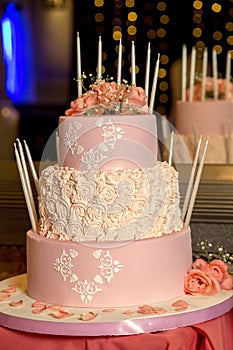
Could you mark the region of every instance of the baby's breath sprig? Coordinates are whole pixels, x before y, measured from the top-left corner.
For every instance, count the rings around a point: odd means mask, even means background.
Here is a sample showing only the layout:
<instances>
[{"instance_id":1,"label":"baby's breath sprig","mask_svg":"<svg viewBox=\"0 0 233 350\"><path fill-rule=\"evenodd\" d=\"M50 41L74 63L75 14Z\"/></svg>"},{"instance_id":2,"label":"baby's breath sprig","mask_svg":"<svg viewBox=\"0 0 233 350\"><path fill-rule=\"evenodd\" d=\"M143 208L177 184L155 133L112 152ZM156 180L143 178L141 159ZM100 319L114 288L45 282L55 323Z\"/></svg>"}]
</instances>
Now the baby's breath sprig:
<instances>
[{"instance_id":1,"label":"baby's breath sprig","mask_svg":"<svg viewBox=\"0 0 233 350\"><path fill-rule=\"evenodd\" d=\"M223 261L229 265L233 265L233 254L231 254L221 245L214 246L214 244L210 242L210 241L206 239L205 241L201 241L200 243L197 243L197 245L201 251L200 253L196 254L195 253L195 258L201 258L205 259L208 263L212 260L215 259L219 259Z\"/></svg>"}]
</instances>

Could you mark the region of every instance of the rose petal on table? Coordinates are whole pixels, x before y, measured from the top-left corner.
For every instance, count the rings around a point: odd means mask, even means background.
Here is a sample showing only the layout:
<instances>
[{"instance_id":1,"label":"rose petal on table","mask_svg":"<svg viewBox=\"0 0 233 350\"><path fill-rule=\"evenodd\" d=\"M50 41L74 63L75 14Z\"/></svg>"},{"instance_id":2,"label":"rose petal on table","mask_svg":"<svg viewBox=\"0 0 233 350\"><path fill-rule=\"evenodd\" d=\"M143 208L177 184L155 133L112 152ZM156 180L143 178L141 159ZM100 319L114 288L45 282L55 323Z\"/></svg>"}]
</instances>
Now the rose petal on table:
<instances>
[{"instance_id":1,"label":"rose petal on table","mask_svg":"<svg viewBox=\"0 0 233 350\"><path fill-rule=\"evenodd\" d=\"M12 301L9 305L14 307L18 307L22 305L23 305L23 300L21 299L17 301Z\"/></svg>"},{"instance_id":2,"label":"rose petal on table","mask_svg":"<svg viewBox=\"0 0 233 350\"><path fill-rule=\"evenodd\" d=\"M80 318L78 319L84 321L89 321L97 317L98 314L93 312L89 312L81 314Z\"/></svg>"},{"instance_id":3,"label":"rose petal on table","mask_svg":"<svg viewBox=\"0 0 233 350\"><path fill-rule=\"evenodd\" d=\"M39 308L37 308L33 309L32 313L35 314L40 314L44 312L45 310L46 312L46 306Z\"/></svg>"},{"instance_id":4,"label":"rose petal on table","mask_svg":"<svg viewBox=\"0 0 233 350\"><path fill-rule=\"evenodd\" d=\"M9 294L2 294L4 295L0 295L0 302L3 302L9 300L9 299L11 295Z\"/></svg>"},{"instance_id":5,"label":"rose petal on table","mask_svg":"<svg viewBox=\"0 0 233 350\"><path fill-rule=\"evenodd\" d=\"M57 319L61 319L71 317L75 315L74 313L71 313L67 311L63 310L59 309L61 310L56 310L50 314L50 316Z\"/></svg>"},{"instance_id":6,"label":"rose petal on table","mask_svg":"<svg viewBox=\"0 0 233 350\"><path fill-rule=\"evenodd\" d=\"M106 313L110 312L114 312L117 310L113 308L109 308L107 309L103 309L102 312Z\"/></svg>"},{"instance_id":7,"label":"rose petal on table","mask_svg":"<svg viewBox=\"0 0 233 350\"><path fill-rule=\"evenodd\" d=\"M182 300L178 300L173 303L172 304L173 307L178 308L183 307L181 308L185 307L188 307L189 305L186 301Z\"/></svg>"},{"instance_id":8,"label":"rose petal on table","mask_svg":"<svg viewBox=\"0 0 233 350\"><path fill-rule=\"evenodd\" d=\"M7 293L11 294L16 292L16 288L14 287L12 287L7 289L1 290L1 293Z\"/></svg>"},{"instance_id":9,"label":"rose petal on table","mask_svg":"<svg viewBox=\"0 0 233 350\"><path fill-rule=\"evenodd\" d=\"M46 304L38 301L35 301L32 305L33 308L42 308L46 307Z\"/></svg>"}]
</instances>

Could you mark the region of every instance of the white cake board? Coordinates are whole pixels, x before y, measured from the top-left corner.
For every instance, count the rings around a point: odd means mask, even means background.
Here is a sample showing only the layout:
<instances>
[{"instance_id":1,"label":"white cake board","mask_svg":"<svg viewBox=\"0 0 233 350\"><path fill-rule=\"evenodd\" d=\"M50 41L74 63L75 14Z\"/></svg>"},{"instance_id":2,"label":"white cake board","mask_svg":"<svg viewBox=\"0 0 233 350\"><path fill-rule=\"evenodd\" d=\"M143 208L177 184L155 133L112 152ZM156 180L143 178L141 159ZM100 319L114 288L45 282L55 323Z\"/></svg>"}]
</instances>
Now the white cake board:
<instances>
[{"instance_id":1,"label":"white cake board","mask_svg":"<svg viewBox=\"0 0 233 350\"><path fill-rule=\"evenodd\" d=\"M27 295L27 275L24 274L9 278L0 282L0 300L9 294L8 300L0 301L0 326L22 331L45 334L77 336L90 336L129 335L167 330L174 328L186 326L204 322L220 316L229 311L233 306L233 291L222 291L218 294L210 297L204 296L195 296L183 295L179 298L161 303L151 304L151 306L165 309L165 312L161 314L138 314L139 306L108 309L81 308L63 307L63 310L67 311L71 314L68 318L57 319L52 316L51 308L47 308L41 313L35 314L33 305L35 301ZM184 300L189 306L184 310L181 308L175 308L172 304L178 300ZM90 321L85 321L80 318L81 314L90 312L98 315ZM13 302L18 302L22 299L22 304L18 306L11 306ZM10 292L10 286L16 286L16 291Z\"/></svg>"}]
</instances>

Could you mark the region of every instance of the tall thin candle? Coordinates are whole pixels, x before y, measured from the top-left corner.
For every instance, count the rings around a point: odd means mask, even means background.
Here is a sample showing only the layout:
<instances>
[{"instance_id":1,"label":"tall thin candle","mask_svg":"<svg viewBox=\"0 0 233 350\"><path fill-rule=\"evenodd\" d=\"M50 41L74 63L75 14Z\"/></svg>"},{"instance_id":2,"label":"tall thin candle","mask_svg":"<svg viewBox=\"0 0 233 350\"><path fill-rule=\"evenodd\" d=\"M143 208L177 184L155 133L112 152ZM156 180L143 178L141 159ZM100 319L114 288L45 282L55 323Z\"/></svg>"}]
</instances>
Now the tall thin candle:
<instances>
[{"instance_id":1,"label":"tall thin candle","mask_svg":"<svg viewBox=\"0 0 233 350\"><path fill-rule=\"evenodd\" d=\"M171 165L172 165L173 148L174 140L174 131L171 132L170 142L169 155L169 159L168 164Z\"/></svg>"},{"instance_id":2,"label":"tall thin candle","mask_svg":"<svg viewBox=\"0 0 233 350\"><path fill-rule=\"evenodd\" d=\"M153 81L151 95L150 97L149 112L151 114L153 113L153 109L155 98L157 84L159 69L160 57L160 53L158 53L158 56L155 68Z\"/></svg>"},{"instance_id":3,"label":"tall thin candle","mask_svg":"<svg viewBox=\"0 0 233 350\"><path fill-rule=\"evenodd\" d=\"M196 196L198 189L201 177L205 159L208 144L208 140L207 138L205 145L201 160L199 166L196 177L191 197L187 214L185 221L184 226L185 227L187 228L190 222L193 209L195 201Z\"/></svg>"},{"instance_id":4,"label":"tall thin candle","mask_svg":"<svg viewBox=\"0 0 233 350\"><path fill-rule=\"evenodd\" d=\"M217 59L217 53L215 49L213 49L212 54L212 64L214 84L214 99L217 100L218 98L218 80L217 82L218 76Z\"/></svg>"},{"instance_id":5,"label":"tall thin candle","mask_svg":"<svg viewBox=\"0 0 233 350\"><path fill-rule=\"evenodd\" d=\"M226 66L226 100L229 100L229 87L231 72L231 56L230 52L227 53Z\"/></svg>"},{"instance_id":6,"label":"tall thin candle","mask_svg":"<svg viewBox=\"0 0 233 350\"><path fill-rule=\"evenodd\" d=\"M228 151L228 164L231 164L232 162L232 150L231 152L232 146L232 116L229 116L228 121L228 137L227 141Z\"/></svg>"},{"instance_id":7,"label":"tall thin candle","mask_svg":"<svg viewBox=\"0 0 233 350\"><path fill-rule=\"evenodd\" d=\"M136 61L135 56L135 46L134 41L132 41L131 56L131 83L132 85L136 85L136 66L135 66L136 64L135 59Z\"/></svg>"},{"instance_id":8,"label":"tall thin candle","mask_svg":"<svg viewBox=\"0 0 233 350\"><path fill-rule=\"evenodd\" d=\"M196 51L195 47L192 47L191 58L191 63L190 80L190 89L189 102L193 102L193 92L195 76L196 57Z\"/></svg>"},{"instance_id":9,"label":"tall thin candle","mask_svg":"<svg viewBox=\"0 0 233 350\"><path fill-rule=\"evenodd\" d=\"M59 151L59 145L60 141L59 136L59 134L56 130L56 148L57 160L58 164L60 162Z\"/></svg>"},{"instance_id":10,"label":"tall thin candle","mask_svg":"<svg viewBox=\"0 0 233 350\"><path fill-rule=\"evenodd\" d=\"M200 136L199 142L197 147L195 155L194 160L191 171L187 188L183 205L182 212L182 218L181 216L182 221L184 221L188 206L189 201L190 199L191 191L193 186L194 178L196 170L198 160L199 156L200 148L202 140L202 136Z\"/></svg>"},{"instance_id":11,"label":"tall thin candle","mask_svg":"<svg viewBox=\"0 0 233 350\"><path fill-rule=\"evenodd\" d=\"M18 151L16 147L16 145L14 142L15 153L16 161L21 182L27 207L33 231L36 232L37 226L37 221L34 215L34 210L33 210L31 201L29 196L28 191L27 185L25 180L24 173L20 159Z\"/></svg>"},{"instance_id":12,"label":"tall thin candle","mask_svg":"<svg viewBox=\"0 0 233 350\"><path fill-rule=\"evenodd\" d=\"M147 54L146 68L145 79L145 93L148 99L149 93L149 85L150 69L150 65L151 53L150 42L148 43Z\"/></svg>"},{"instance_id":13,"label":"tall thin candle","mask_svg":"<svg viewBox=\"0 0 233 350\"><path fill-rule=\"evenodd\" d=\"M77 79L78 93L78 97L81 97L82 93L82 88L81 71L81 52L80 41L79 32L77 32Z\"/></svg>"},{"instance_id":14,"label":"tall thin candle","mask_svg":"<svg viewBox=\"0 0 233 350\"><path fill-rule=\"evenodd\" d=\"M102 76L102 43L101 36L99 36L98 49L98 60L97 75L97 79L100 80Z\"/></svg>"},{"instance_id":15,"label":"tall thin candle","mask_svg":"<svg viewBox=\"0 0 233 350\"><path fill-rule=\"evenodd\" d=\"M206 47L204 50L203 57L202 74L202 94L201 99L203 103L205 101L206 85L207 69L208 55L208 51Z\"/></svg>"},{"instance_id":16,"label":"tall thin candle","mask_svg":"<svg viewBox=\"0 0 233 350\"><path fill-rule=\"evenodd\" d=\"M182 49L182 88L181 86L182 90L181 93L182 94L181 98L184 103L186 100L186 95L187 77L187 48L185 44L183 44Z\"/></svg>"},{"instance_id":17,"label":"tall thin candle","mask_svg":"<svg viewBox=\"0 0 233 350\"><path fill-rule=\"evenodd\" d=\"M34 164L32 160L31 154L28 146L25 140L24 141L24 145L26 152L29 163L29 164L31 171L35 186L38 194L39 194L39 186L38 177L35 169Z\"/></svg>"},{"instance_id":18,"label":"tall thin candle","mask_svg":"<svg viewBox=\"0 0 233 350\"><path fill-rule=\"evenodd\" d=\"M122 64L122 41L120 37L120 39L118 49L118 63L117 78L117 84L119 85L121 84L121 80Z\"/></svg>"}]
</instances>

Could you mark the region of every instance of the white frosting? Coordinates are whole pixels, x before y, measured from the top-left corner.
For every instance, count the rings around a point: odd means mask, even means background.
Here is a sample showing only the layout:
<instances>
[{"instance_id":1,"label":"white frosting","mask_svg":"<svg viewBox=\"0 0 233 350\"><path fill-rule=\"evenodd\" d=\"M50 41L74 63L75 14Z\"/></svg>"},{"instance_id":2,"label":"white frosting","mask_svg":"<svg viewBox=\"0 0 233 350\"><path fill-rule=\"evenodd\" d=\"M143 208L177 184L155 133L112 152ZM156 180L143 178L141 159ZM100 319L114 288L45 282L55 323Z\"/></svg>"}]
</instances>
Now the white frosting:
<instances>
[{"instance_id":1,"label":"white frosting","mask_svg":"<svg viewBox=\"0 0 233 350\"><path fill-rule=\"evenodd\" d=\"M180 219L178 175L174 168L170 166L165 162L159 162L152 168L128 170L115 170L92 172L82 172L72 169L62 168L57 165L46 168L40 176L40 187L41 191L39 199L40 223L39 233L43 236L62 240L81 241L121 241L161 236L181 229L183 225Z\"/></svg>"}]
</instances>

